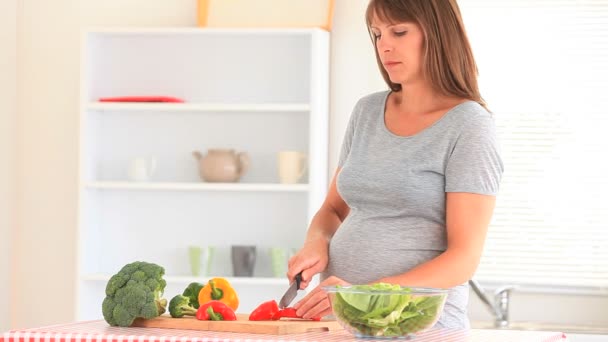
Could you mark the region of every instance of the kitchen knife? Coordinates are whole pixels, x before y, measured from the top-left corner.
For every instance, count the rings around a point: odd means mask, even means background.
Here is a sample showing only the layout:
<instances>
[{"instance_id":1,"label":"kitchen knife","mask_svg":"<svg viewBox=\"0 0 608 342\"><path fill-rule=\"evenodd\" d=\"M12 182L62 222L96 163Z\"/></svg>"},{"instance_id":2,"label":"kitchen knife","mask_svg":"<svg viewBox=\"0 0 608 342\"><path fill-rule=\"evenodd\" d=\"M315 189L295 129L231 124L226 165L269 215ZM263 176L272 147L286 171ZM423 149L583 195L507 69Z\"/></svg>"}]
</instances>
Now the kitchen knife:
<instances>
[{"instance_id":1,"label":"kitchen knife","mask_svg":"<svg viewBox=\"0 0 608 342\"><path fill-rule=\"evenodd\" d=\"M295 278L294 282L290 285L288 289L285 293L280 300L279 304L279 308L282 309L289 306L293 300L296 296L300 286L300 284L302 280L302 271L295 276Z\"/></svg>"}]
</instances>

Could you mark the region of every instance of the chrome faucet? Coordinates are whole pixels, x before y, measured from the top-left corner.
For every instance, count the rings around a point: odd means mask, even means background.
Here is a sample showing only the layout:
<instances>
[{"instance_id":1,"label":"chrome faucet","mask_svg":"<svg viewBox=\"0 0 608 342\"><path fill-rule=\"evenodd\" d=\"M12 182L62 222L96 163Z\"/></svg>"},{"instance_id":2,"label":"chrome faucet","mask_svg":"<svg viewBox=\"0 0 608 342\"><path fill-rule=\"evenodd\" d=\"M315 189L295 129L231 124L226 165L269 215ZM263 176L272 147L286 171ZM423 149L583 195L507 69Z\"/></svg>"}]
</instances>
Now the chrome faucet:
<instances>
[{"instance_id":1,"label":"chrome faucet","mask_svg":"<svg viewBox=\"0 0 608 342\"><path fill-rule=\"evenodd\" d=\"M494 325L498 328L507 328L509 325L509 300L511 291L516 288L516 286L510 285L500 287L495 290L493 300L488 297L479 283L476 280L472 279L468 282L477 295L494 316Z\"/></svg>"}]
</instances>

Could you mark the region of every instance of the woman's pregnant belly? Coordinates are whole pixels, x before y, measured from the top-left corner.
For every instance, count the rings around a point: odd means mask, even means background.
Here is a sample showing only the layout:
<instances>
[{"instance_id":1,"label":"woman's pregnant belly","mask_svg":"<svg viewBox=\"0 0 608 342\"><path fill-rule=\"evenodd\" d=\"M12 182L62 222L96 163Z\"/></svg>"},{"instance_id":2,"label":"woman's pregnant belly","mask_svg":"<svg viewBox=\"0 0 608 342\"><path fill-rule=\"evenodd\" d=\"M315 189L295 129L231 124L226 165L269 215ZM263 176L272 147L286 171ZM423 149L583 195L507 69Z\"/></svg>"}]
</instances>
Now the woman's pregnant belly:
<instances>
[{"instance_id":1,"label":"woman's pregnant belly","mask_svg":"<svg viewBox=\"0 0 608 342\"><path fill-rule=\"evenodd\" d=\"M415 227L409 228L401 224L402 220L381 220L370 218L360 220L349 215L348 219L344 221L330 242L328 267L321 277L325 278L333 275L353 284L363 284L378 280L378 279L403 273L418 265L434 258L443 252L442 238L428 237L429 233L436 233L436 229L424 231Z\"/></svg>"}]
</instances>

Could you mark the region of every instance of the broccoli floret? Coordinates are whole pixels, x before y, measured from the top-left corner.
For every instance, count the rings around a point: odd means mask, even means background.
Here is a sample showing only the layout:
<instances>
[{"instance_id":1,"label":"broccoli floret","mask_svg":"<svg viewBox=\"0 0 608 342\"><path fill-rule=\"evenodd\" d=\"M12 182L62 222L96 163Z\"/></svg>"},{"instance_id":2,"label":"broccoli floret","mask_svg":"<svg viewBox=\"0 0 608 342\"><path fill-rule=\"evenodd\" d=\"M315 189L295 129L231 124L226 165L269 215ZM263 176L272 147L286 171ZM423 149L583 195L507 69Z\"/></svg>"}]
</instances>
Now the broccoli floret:
<instances>
[{"instance_id":1,"label":"broccoli floret","mask_svg":"<svg viewBox=\"0 0 608 342\"><path fill-rule=\"evenodd\" d=\"M180 318L184 316L184 315L195 316L198 311L190 305L189 298L185 296L181 295L175 295L169 303L169 312L172 317L176 318Z\"/></svg>"},{"instance_id":2,"label":"broccoli floret","mask_svg":"<svg viewBox=\"0 0 608 342\"><path fill-rule=\"evenodd\" d=\"M184 290L182 295L189 298L190 307L191 306L195 308L196 309L200 308L199 307L199 303L198 298L200 290L204 287L204 284L202 284L197 282L193 282L188 285L186 289Z\"/></svg>"},{"instance_id":3,"label":"broccoli floret","mask_svg":"<svg viewBox=\"0 0 608 342\"><path fill-rule=\"evenodd\" d=\"M132 325L133 321L137 318L143 318L148 319L156 317L164 313L168 300L161 298L166 286L166 281L162 278L164 274L164 268L158 265L151 263L138 261L126 265L116 274L111 277L106 286L106 296L103 302L102 307L103 316L107 323L113 326L118 326L127 327Z\"/></svg>"}]
</instances>

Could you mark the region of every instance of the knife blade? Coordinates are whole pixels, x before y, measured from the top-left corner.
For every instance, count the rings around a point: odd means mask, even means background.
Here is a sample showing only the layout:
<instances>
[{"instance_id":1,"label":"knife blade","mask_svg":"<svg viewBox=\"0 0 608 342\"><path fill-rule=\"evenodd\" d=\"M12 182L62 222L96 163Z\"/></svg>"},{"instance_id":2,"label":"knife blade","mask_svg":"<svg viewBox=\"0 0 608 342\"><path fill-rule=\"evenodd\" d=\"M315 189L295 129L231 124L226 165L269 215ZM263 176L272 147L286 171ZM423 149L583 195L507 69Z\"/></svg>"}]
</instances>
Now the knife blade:
<instances>
[{"instance_id":1,"label":"knife blade","mask_svg":"<svg viewBox=\"0 0 608 342\"><path fill-rule=\"evenodd\" d=\"M280 300L279 304L279 308L282 309L289 306L293 300L296 296L300 286L300 284L302 280L302 271L295 276L295 280L294 281L289 287L285 293Z\"/></svg>"}]
</instances>

